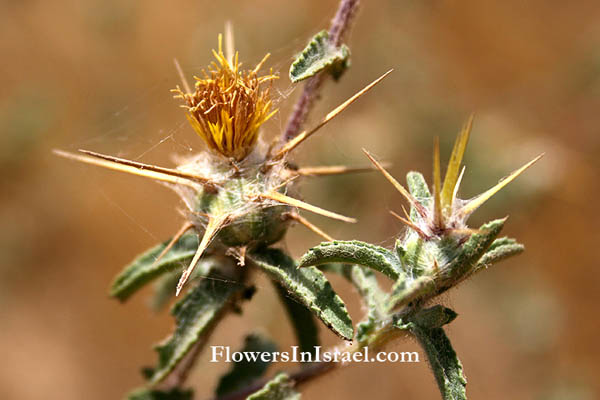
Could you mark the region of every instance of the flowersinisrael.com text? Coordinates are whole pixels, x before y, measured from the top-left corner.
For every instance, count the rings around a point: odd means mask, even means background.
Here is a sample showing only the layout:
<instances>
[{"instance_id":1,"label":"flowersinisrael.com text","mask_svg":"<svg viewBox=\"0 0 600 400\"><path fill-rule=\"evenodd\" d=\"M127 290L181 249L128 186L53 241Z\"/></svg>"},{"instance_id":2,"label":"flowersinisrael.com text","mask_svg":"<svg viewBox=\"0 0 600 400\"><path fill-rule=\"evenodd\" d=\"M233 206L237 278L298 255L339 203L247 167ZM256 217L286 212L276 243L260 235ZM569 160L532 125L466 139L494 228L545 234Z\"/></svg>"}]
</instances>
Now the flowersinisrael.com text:
<instances>
[{"instance_id":1,"label":"flowersinisrael.com text","mask_svg":"<svg viewBox=\"0 0 600 400\"><path fill-rule=\"evenodd\" d=\"M320 362L350 363L353 362L391 362L414 363L420 361L418 352L381 352L370 354L367 346L360 351L345 351L333 350L323 351L321 346L316 346L313 353L300 350L298 346L292 346L291 351L271 352L236 351L232 352L229 346L211 346L211 355L210 362L259 362L299 362L303 363Z\"/></svg>"}]
</instances>

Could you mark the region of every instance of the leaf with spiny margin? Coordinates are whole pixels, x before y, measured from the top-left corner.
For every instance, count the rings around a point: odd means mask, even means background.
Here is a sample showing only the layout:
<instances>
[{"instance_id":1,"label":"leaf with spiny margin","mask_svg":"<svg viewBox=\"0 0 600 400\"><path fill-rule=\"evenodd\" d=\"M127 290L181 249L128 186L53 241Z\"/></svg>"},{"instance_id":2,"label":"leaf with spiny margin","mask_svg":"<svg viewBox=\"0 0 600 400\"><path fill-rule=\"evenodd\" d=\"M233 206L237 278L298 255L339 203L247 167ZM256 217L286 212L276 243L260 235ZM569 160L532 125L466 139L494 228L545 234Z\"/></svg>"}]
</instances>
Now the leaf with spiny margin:
<instances>
[{"instance_id":1,"label":"leaf with spiny margin","mask_svg":"<svg viewBox=\"0 0 600 400\"><path fill-rule=\"evenodd\" d=\"M196 234L188 234L181 237L165 255L156 263L156 259L170 241L167 241L150 249L139 256L122 271L115 279L110 289L110 296L115 297L123 302L127 299L144 285L162 274L179 268L184 264L188 263L193 257L198 246L198 239Z\"/></svg>"},{"instance_id":2,"label":"leaf with spiny margin","mask_svg":"<svg viewBox=\"0 0 600 400\"><path fill-rule=\"evenodd\" d=\"M158 279L154 286L154 293L152 297L150 305L151 309L157 312L163 309L171 299L175 296L177 284L183 271L177 270L165 274ZM219 259L212 257L208 257L200 260L197 264L188 281L193 282L201 279L206 276L213 270L219 268Z\"/></svg>"},{"instance_id":3,"label":"leaf with spiny margin","mask_svg":"<svg viewBox=\"0 0 600 400\"><path fill-rule=\"evenodd\" d=\"M264 385L262 389L247 397L247 400L298 400L302 397L299 393L293 389L294 384L286 373L281 373Z\"/></svg>"},{"instance_id":4,"label":"leaf with spiny margin","mask_svg":"<svg viewBox=\"0 0 600 400\"><path fill-rule=\"evenodd\" d=\"M132 392L128 395L127 400L193 400L193 390L184 390L177 388L172 389L167 391L155 390L157 389L142 388Z\"/></svg>"},{"instance_id":5,"label":"leaf with spiny margin","mask_svg":"<svg viewBox=\"0 0 600 400\"><path fill-rule=\"evenodd\" d=\"M211 273L208 277L200 282L172 307L171 314L175 317L176 325L174 333L162 343L156 346L159 358L158 363L151 380L153 384L161 381L167 376L193 347L197 343L205 337L219 320L223 312L243 286L236 282Z\"/></svg>"},{"instance_id":6,"label":"leaf with spiny margin","mask_svg":"<svg viewBox=\"0 0 600 400\"><path fill-rule=\"evenodd\" d=\"M421 173L412 171L406 174L406 178L408 189L411 195L418 201L426 208L429 207L432 197L428 187L426 181ZM415 208L411 206L410 215L410 219L416 223L420 221L421 217Z\"/></svg>"},{"instance_id":7,"label":"leaf with spiny margin","mask_svg":"<svg viewBox=\"0 0 600 400\"><path fill-rule=\"evenodd\" d=\"M400 261L392 252L384 248L359 241L335 241L331 242L324 242L317 246L310 249L300 260L299 267L305 267L338 262L350 264L357 264L371 268L384 274L395 281L404 275Z\"/></svg>"},{"instance_id":8,"label":"leaf with spiny margin","mask_svg":"<svg viewBox=\"0 0 600 400\"><path fill-rule=\"evenodd\" d=\"M420 311L406 321L399 320L395 325L400 329L409 330L415 336L426 353L441 393L444 400L466 400L466 378L464 377L462 365L442 327L456 318L457 314L453 310L439 305Z\"/></svg>"},{"instance_id":9,"label":"leaf with spiny margin","mask_svg":"<svg viewBox=\"0 0 600 400\"><path fill-rule=\"evenodd\" d=\"M277 345L269 339L256 333L246 336L244 345L241 351L244 355L254 354L250 360L245 358L239 362L235 362L229 372L221 377L215 393L218 398L246 387L264 375L270 363L261 360L261 353L272 353L277 351Z\"/></svg>"},{"instance_id":10,"label":"leaf with spiny margin","mask_svg":"<svg viewBox=\"0 0 600 400\"><path fill-rule=\"evenodd\" d=\"M351 340L353 336L353 328L351 319L344 303L333 289L323 273L314 267L302 268L297 268L296 262L279 249L271 249L267 248L249 255L249 259L258 267L265 272L274 280L281 284L290 294L307 307L336 334L347 340Z\"/></svg>"},{"instance_id":11,"label":"leaf with spiny margin","mask_svg":"<svg viewBox=\"0 0 600 400\"><path fill-rule=\"evenodd\" d=\"M336 47L329 41L329 36L327 31L322 31L315 35L312 39L291 65L289 75L291 81L295 83L313 76L324 70L328 70L336 81L338 80L349 66L349 58L350 52L347 46L343 45Z\"/></svg>"},{"instance_id":12,"label":"leaf with spiny margin","mask_svg":"<svg viewBox=\"0 0 600 400\"><path fill-rule=\"evenodd\" d=\"M318 329L314 317L312 313L304 304L300 303L289 295L287 290L274 280L273 283L286 310L289 318L294 330L300 351L305 352L314 353L319 345Z\"/></svg>"}]
</instances>

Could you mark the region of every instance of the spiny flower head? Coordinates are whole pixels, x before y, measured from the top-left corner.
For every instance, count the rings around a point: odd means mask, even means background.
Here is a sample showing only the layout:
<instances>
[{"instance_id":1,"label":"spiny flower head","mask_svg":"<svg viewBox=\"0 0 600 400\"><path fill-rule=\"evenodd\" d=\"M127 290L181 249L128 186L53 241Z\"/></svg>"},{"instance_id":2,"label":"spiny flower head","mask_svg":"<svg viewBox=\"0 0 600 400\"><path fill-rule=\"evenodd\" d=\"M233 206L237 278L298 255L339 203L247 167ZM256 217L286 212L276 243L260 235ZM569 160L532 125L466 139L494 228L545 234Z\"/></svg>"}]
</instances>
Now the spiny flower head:
<instances>
[{"instance_id":1,"label":"spiny flower head","mask_svg":"<svg viewBox=\"0 0 600 400\"><path fill-rule=\"evenodd\" d=\"M269 54L252 70L242 70L236 52L228 51L227 58L222 50L222 36L219 35L218 51L213 51L216 60L203 74L203 78L196 78L193 92L176 62L184 90L178 87L174 90L176 97L184 100L188 119L197 133L217 156L202 152L179 159L176 168L166 168L84 150L77 154L56 150L58 155L74 160L157 180L174 189L183 201L185 222L156 259L161 259L188 230L196 231L200 240L196 253L180 277L176 293L180 291L194 269L207 250L236 257L241 265L245 262L246 252L273 244L282 238L291 222L298 222L329 241L333 239L298 213L299 209L347 222L356 222L356 220L315 206L290 196L295 194L292 181L300 177L334 175L362 171L366 168L349 168L344 166L298 167L287 161L289 154L350 105L384 79L391 71L378 78L327 114L315 127L300 133L292 139L257 146L260 126L274 114L270 93L272 81L278 77L272 73L260 76L258 72L266 60ZM227 48L233 48L233 38L229 37Z\"/></svg>"},{"instance_id":2,"label":"spiny flower head","mask_svg":"<svg viewBox=\"0 0 600 400\"><path fill-rule=\"evenodd\" d=\"M222 36L219 35L218 51L212 50L216 59L207 70L202 70L203 78L195 77L195 91L187 94L178 87L174 90L176 97L184 100L188 120L198 135L205 141L209 148L226 157L241 161L253 150L258 138L260 126L273 116L278 110L272 110L272 101L270 97L271 82L278 77L272 73L260 76L258 72L269 56L268 53L253 70L241 70L242 64L238 62L238 53L229 61L222 51Z\"/></svg>"},{"instance_id":3,"label":"spiny flower head","mask_svg":"<svg viewBox=\"0 0 600 400\"><path fill-rule=\"evenodd\" d=\"M416 178L416 173L409 173L408 179L413 179L414 186L420 186L421 195L410 193L383 168L369 153L365 151L370 160L408 201L413 209L410 217L406 211L404 217L392 212L392 214L405 223L423 239L432 239L446 236L453 233L460 234L469 234L474 232L467 226L466 221L473 212L494 195L542 157L542 154L510 174L493 187L469 200L458 199L457 195L465 168L461 164L471 131L473 118L471 117L456 139L443 183L441 179L440 166L439 141L437 137L434 143L433 178L433 185L431 193L420 176Z\"/></svg>"}]
</instances>

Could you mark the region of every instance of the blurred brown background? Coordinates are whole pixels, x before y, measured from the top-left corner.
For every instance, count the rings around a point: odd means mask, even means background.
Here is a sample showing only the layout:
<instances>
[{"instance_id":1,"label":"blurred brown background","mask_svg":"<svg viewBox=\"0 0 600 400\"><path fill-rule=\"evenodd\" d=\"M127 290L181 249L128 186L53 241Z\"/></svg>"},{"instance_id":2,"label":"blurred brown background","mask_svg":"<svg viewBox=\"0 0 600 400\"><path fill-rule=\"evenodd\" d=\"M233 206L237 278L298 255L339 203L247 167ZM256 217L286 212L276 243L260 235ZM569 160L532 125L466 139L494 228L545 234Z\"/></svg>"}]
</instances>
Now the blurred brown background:
<instances>
[{"instance_id":1,"label":"blurred brown background","mask_svg":"<svg viewBox=\"0 0 600 400\"><path fill-rule=\"evenodd\" d=\"M167 313L156 315L147 309L148 289L123 306L106 295L112 277L139 252L172 234L179 225L178 200L172 192L146 180L58 159L49 152L52 148L93 150L170 167L173 153L183 154L203 148L168 90L178 83L172 60L177 56L189 77L211 62L211 51L226 19L234 21L237 47L248 66L257 63L267 51L273 53L269 64L282 74L278 83L281 114L265 126L265 135L279 135L298 92L286 77L291 59L314 33L327 27L338 1L155 1L111 0L15 1L0 1L0 163L1 167L0 252L0 399L117 399L142 382L138 368L156 361L151 345L171 332L171 321ZM598 261L598 153L600 146L600 8L597 1L364 1L348 43L352 50L352 67L339 84L328 83L312 116L313 121L392 66L396 72L319 133L297 153L297 161L306 164L366 164L361 146L393 164L392 173L400 179L412 168L431 176L432 138L439 134L445 160L455 135L471 111L477 113L471 143L467 151L463 197L472 197L542 151L547 156L473 216L472 224L511 214L505 232L527 245L527 252L483 273L441 299L461 315L447 330L466 369L471 399L594 399L600 392L600 361L598 315L600 272ZM309 216L338 239L357 238L389 246L402 228L386 211L400 209L401 198L379 174L317 179L302 185L305 200L360 219L353 227ZM391 398L426 399L438 397L433 377L425 364L359 364L336 372L306 389L306 398ZM242 317L231 317L216 330L211 343L239 347L245 332L256 327L277 339L283 349L293 343L290 330L267 282L258 280L259 292ZM209 396L225 364L207 365L205 354L190 379L200 399ZM285 243L296 257L321 239L296 226ZM355 295L343 280L331 278L357 322L363 315ZM408 341L392 347L399 352L417 348ZM321 329L325 344L338 342L331 334Z\"/></svg>"}]
</instances>

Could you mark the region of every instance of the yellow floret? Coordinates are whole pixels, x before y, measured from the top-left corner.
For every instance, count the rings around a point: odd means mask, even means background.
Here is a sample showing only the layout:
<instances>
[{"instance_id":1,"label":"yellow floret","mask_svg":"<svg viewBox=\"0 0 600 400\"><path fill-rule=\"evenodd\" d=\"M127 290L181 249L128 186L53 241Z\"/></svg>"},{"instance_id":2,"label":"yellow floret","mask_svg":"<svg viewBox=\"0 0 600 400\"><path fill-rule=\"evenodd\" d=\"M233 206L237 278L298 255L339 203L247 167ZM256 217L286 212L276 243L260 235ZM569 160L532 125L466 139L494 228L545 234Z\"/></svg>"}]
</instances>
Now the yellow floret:
<instances>
[{"instance_id":1,"label":"yellow floret","mask_svg":"<svg viewBox=\"0 0 600 400\"><path fill-rule=\"evenodd\" d=\"M277 110L272 111L272 102L270 98L271 82L278 77L271 73L258 77L258 71L269 55L267 54L254 70L240 70L241 65L238 61L238 53L229 61L222 52L222 38L219 34L219 42L218 51L212 51L217 61L212 63L207 72L203 71L204 78L196 78L195 93L185 93L178 87L175 91L178 97L185 100L188 112L187 117L194 129L210 148L224 156L240 161L247 157L254 147L257 141L260 126L273 116Z\"/></svg>"}]
</instances>

